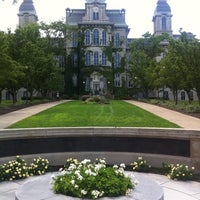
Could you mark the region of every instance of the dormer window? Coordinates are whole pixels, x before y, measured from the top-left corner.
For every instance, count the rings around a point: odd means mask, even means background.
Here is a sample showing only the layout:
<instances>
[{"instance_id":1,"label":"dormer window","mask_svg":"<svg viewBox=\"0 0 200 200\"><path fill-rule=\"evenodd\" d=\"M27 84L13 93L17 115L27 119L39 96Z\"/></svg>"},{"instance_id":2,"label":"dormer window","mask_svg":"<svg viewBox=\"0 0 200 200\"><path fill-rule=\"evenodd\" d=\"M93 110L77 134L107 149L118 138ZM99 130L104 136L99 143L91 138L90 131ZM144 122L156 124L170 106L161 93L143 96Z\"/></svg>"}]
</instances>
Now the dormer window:
<instances>
[{"instance_id":1,"label":"dormer window","mask_svg":"<svg viewBox=\"0 0 200 200\"><path fill-rule=\"evenodd\" d=\"M97 7L93 7L93 20L99 20L99 8Z\"/></svg>"}]
</instances>

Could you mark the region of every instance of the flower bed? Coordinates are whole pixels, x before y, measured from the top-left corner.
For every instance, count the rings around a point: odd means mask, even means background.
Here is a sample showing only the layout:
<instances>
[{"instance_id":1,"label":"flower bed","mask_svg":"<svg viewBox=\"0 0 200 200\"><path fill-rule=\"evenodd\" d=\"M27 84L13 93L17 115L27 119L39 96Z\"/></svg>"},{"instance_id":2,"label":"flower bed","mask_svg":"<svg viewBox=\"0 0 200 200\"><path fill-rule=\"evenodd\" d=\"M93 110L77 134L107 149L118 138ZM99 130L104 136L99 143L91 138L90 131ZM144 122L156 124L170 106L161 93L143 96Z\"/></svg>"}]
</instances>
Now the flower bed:
<instances>
[{"instance_id":1,"label":"flower bed","mask_svg":"<svg viewBox=\"0 0 200 200\"><path fill-rule=\"evenodd\" d=\"M119 166L115 165L112 167L107 167L104 159L98 159L92 164L90 160L86 159L81 162L73 159L69 159L64 169L60 170L59 174L53 178L53 189L55 193L64 195L69 196L81 198L96 199L102 197L115 197L127 195L135 188L137 182L132 182L133 177L126 176L124 172L125 167L124 163Z\"/></svg>"}]
</instances>

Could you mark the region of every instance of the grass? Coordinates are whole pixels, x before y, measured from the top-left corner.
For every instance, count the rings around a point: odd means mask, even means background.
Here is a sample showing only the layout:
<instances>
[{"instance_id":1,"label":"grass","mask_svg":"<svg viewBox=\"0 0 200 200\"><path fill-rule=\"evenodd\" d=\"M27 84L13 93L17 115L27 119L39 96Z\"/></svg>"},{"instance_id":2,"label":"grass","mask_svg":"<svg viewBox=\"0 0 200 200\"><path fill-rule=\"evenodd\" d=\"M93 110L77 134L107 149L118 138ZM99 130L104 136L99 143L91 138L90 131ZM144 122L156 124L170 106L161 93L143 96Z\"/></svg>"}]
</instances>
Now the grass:
<instances>
[{"instance_id":1,"label":"grass","mask_svg":"<svg viewBox=\"0 0 200 200\"><path fill-rule=\"evenodd\" d=\"M174 128L178 128L178 126L168 121L135 106L122 101L111 101L110 104L85 104L81 101L71 101L56 106L30 117L10 126L9 128L26 128L49 127L84 127L89 126L104 127L157 127Z\"/></svg>"}]
</instances>

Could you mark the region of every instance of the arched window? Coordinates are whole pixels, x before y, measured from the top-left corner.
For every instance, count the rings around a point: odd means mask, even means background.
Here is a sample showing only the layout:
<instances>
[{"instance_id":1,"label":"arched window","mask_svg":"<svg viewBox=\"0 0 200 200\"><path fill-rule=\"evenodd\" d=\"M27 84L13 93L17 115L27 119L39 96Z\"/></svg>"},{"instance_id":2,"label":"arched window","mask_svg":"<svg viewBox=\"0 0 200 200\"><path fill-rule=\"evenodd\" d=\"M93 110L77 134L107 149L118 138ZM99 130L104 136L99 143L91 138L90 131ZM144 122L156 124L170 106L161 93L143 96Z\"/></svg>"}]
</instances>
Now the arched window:
<instances>
[{"instance_id":1,"label":"arched window","mask_svg":"<svg viewBox=\"0 0 200 200\"><path fill-rule=\"evenodd\" d=\"M103 52L102 55L102 66L107 66L107 57L105 52Z\"/></svg>"},{"instance_id":2,"label":"arched window","mask_svg":"<svg viewBox=\"0 0 200 200\"><path fill-rule=\"evenodd\" d=\"M99 44L99 31L100 30L96 29L93 31L93 45L98 46Z\"/></svg>"},{"instance_id":3,"label":"arched window","mask_svg":"<svg viewBox=\"0 0 200 200\"><path fill-rule=\"evenodd\" d=\"M94 52L94 64L96 67L99 63L99 56L98 52Z\"/></svg>"},{"instance_id":4,"label":"arched window","mask_svg":"<svg viewBox=\"0 0 200 200\"><path fill-rule=\"evenodd\" d=\"M90 66L91 64L91 58L89 50L86 54L85 63L86 66Z\"/></svg>"},{"instance_id":5,"label":"arched window","mask_svg":"<svg viewBox=\"0 0 200 200\"><path fill-rule=\"evenodd\" d=\"M105 29L102 33L102 45L106 45L107 41L107 35Z\"/></svg>"},{"instance_id":6,"label":"arched window","mask_svg":"<svg viewBox=\"0 0 200 200\"><path fill-rule=\"evenodd\" d=\"M119 53L115 53L114 62L114 66L116 67L120 67L120 54Z\"/></svg>"},{"instance_id":7,"label":"arched window","mask_svg":"<svg viewBox=\"0 0 200 200\"><path fill-rule=\"evenodd\" d=\"M85 41L86 45L90 45L90 31L88 30L86 30L85 35Z\"/></svg>"},{"instance_id":8,"label":"arched window","mask_svg":"<svg viewBox=\"0 0 200 200\"><path fill-rule=\"evenodd\" d=\"M185 92L183 90L181 93L181 100L185 100Z\"/></svg>"},{"instance_id":9,"label":"arched window","mask_svg":"<svg viewBox=\"0 0 200 200\"><path fill-rule=\"evenodd\" d=\"M162 31L166 31L167 27L166 26L166 17L162 17Z\"/></svg>"},{"instance_id":10,"label":"arched window","mask_svg":"<svg viewBox=\"0 0 200 200\"><path fill-rule=\"evenodd\" d=\"M119 48L120 46L120 37L119 33L116 33L115 35L114 42L114 46L115 48Z\"/></svg>"}]
</instances>

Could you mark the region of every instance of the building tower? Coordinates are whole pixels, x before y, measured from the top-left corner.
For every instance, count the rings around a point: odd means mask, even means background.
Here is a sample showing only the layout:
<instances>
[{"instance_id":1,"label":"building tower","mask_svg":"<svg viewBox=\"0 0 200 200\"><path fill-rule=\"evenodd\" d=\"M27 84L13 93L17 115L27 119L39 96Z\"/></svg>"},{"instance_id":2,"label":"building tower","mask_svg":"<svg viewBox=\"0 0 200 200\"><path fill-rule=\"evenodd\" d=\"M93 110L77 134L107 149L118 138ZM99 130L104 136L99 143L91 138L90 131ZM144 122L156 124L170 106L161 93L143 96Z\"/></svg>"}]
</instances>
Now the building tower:
<instances>
[{"instance_id":1,"label":"building tower","mask_svg":"<svg viewBox=\"0 0 200 200\"><path fill-rule=\"evenodd\" d=\"M154 24L154 33L155 35L159 35L163 33L168 33L170 37L171 35L172 37L172 18L171 9L168 3L167 4L167 0L158 0L157 5L157 6L154 13L153 20L152 20Z\"/></svg>"},{"instance_id":2,"label":"building tower","mask_svg":"<svg viewBox=\"0 0 200 200\"><path fill-rule=\"evenodd\" d=\"M23 1L19 8L19 14L18 12L19 20L19 27L23 26L24 24L31 23L36 23L38 20L37 14L32 0L23 0Z\"/></svg>"}]
</instances>

